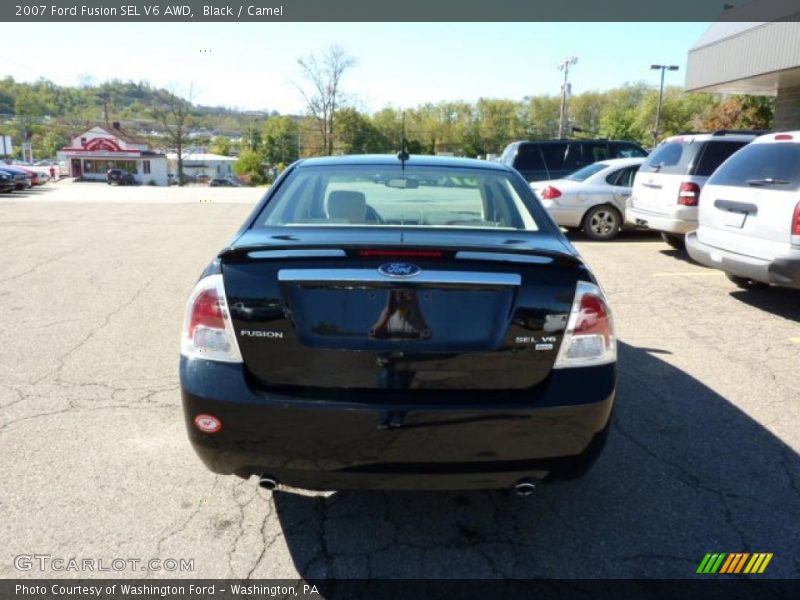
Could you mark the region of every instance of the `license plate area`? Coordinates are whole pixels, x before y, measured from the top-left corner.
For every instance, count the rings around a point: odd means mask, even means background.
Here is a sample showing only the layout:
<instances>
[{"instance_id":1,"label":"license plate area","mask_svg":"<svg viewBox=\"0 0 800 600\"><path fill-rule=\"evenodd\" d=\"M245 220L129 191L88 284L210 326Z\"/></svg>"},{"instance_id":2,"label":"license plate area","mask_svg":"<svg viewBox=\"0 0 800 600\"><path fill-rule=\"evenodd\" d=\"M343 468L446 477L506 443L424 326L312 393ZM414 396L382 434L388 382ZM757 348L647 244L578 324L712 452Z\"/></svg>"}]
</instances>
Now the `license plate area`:
<instances>
[{"instance_id":1,"label":"license plate area","mask_svg":"<svg viewBox=\"0 0 800 600\"><path fill-rule=\"evenodd\" d=\"M725 226L733 228L737 228L741 229L744 225L748 213L736 211L728 210L723 217L723 222Z\"/></svg>"},{"instance_id":2,"label":"license plate area","mask_svg":"<svg viewBox=\"0 0 800 600\"><path fill-rule=\"evenodd\" d=\"M388 288L357 285L306 285L288 285L287 298L292 312L299 341L306 346L320 348L381 351L399 350L433 352L472 351L492 351L500 344L506 331L513 304L514 292L511 288L482 290L470 289L432 289L397 286Z\"/></svg>"}]
</instances>

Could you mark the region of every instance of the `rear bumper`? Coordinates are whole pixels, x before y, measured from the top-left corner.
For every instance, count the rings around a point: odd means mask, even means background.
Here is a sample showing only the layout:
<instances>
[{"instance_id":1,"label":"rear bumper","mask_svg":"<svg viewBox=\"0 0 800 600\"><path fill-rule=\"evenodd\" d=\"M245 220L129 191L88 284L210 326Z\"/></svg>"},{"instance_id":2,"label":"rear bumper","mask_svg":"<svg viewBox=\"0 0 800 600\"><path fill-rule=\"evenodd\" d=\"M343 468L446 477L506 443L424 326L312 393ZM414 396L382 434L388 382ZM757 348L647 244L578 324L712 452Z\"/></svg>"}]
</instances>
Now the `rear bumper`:
<instances>
[{"instance_id":1,"label":"rear bumper","mask_svg":"<svg viewBox=\"0 0 800 600\"><path fill-rule=\"evenodd\" d=\"M522 398L517 394L504 400L499 394L488 392L481 398L458 399L438 397L436 392L402 401L396 399L357 401L258 391L249 385L243 366L181 357L180 373L185 422L192 446L211 472L244 476L266 473L287 486L324 490L353 489L480 489L509 487L521 479L570 474L590 466L602 448L615 397L616 369L614 364L580 369L554 370L546 383ZM220 419L223 427L216 434L202 433L193 423L198 414L210 414Z\"/></svg>"},{"instance_id":2,"label":"rear bumper","mask_svg":"<svg viewBox=\"0 0 800 600\"><path fill-rule=\"evenodd\" d=\"M579 227L581 223L586 207L568 207L557 205L553 201L543 200L542 203L555 222L560 226L565 227Z\"/></svg>"},{"instance_id":3,"label":"rear bumper","mask_svg":"<svg viewBox=\"0 0 800 600\"><path fill-rule=\"evenodd\" d=\"M772 260L766 260L732 252L705 244L699 240L696 231L686 235L686 248L692 259L706 266L722 270L733 275L765 283L796 288L800 288L800 255L778 257Z\"/></svg>"},{"instance_id":4,"label":"rear bumper","mask_svg":"<svg viewBox=\"0 0 800 600\"><path fill-rule=\"evenodd\" d=\"M648 211L639 208L627 207L625 213L625 221L629 224L647 228L658 231L677 234L685 234L696 229L698 225L697 218L697 208L693 209L692 213L684 211L689 214L665 214Z\"/></svg>"}]
</instances>

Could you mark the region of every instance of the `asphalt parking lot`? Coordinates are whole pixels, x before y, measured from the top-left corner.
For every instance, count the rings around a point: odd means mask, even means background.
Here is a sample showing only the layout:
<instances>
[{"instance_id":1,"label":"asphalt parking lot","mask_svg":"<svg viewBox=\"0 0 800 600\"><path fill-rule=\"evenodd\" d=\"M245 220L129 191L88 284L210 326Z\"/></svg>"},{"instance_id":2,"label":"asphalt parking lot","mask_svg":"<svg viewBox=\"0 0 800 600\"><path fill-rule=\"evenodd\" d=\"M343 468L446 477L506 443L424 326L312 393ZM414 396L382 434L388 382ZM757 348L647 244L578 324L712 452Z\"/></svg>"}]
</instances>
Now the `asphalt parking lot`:
<instances>
[{"instance_id":1,"label":"asphalt parking lot","mask_svg":"<svg viewBox=\"0 0 800 600\"><path fill-rule=\"evenodd\" d=\"M575 239L612 300L620 343L618 404L607 450L583 480L553 484L529 499L502 493L402 493L270 494L249 481L211 475L194 455L183 431L178 384L178 342L185 299L202 268L238 227L262 191L249 189L110 188L99 184L58 184L31 193L0 196L0 230L4 259L0 265L0 451L2 466L0 577L93 577L96 573L16 568L16 556L37 554L66 559L193 559L194 572L123 570L102 576L211 577L462 577L493 578L692 577L705 552L774 552L766 577L800 577L800 396L797 379L800 356L800 293L786 290L739 291L719 272L702 268L652 235L633 233L604 244Z\"/></svg>"}]
</instances>

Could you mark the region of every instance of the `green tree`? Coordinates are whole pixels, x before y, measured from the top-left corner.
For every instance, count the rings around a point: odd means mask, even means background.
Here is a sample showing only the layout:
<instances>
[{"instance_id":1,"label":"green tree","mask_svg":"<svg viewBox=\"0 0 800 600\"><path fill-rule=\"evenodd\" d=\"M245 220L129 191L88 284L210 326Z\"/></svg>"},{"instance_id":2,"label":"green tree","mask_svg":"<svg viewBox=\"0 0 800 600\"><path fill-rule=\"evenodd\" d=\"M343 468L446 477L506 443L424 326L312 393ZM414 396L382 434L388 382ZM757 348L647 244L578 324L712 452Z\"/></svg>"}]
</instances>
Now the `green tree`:
<instances>
[{"instance_id":1,"label":"green tree","mask_svg":"<svg viewBox=\"0 0 800 600\"><path fill-rule=\"evenodd\" d=\"M512 141L523 138L525 134L519 103L510 100L494 99L486 99L480 98L477 103L475 109L476 125L481 148L478 153L482 154L489 153L500 153L506 145Z\"/></svg>"},{"instance_id":2,"label":"green tree","mask_svg":"<svg viewBox=\"0 0 800 600\"><path fill-rule=\"evenodd\" d=\"M527 138L539 138L548 139L558 136L560 98L553 96L535 96L523 98L522 121Z\"/></svg>"},{"instance_id":3,"label":"green tree","mask_svg":"<svg viewBox=\"0 0 800 600\"><path fill-rule=\"evenodd\" d=\"M274 164L288 164L300 158L298 145L299 137L299 127L297 122L292 116L272 116L264 123L262 136L264 153L267 162Z\"/></svg>"},{"instance_id":4,"label":"green tree","mask_svg":"<svg viewBox=\"0 0 800 600\"><path fill-rule=\"evenodd\" d=\"M234 170L236 174L247 178L251 185L259 185L267 182L267 177L263 163L264 161L263 157L259 152L252 150L246 149L241 152L238 160L234 165Z\"/></svg>"},{"instance_id":5,"label":"green tree","mask_svg":"<svg viewBox=\"0 0 800 600\"><path fill-rule=\"evenodd\" d=\"M402 142L403 116L402 111L388 107L372 115L371 120L373 126L377 131L385 146L379 151L388 153L397 152L402 148Z\"/></svg>"},{"instance_id":6,"label":"green tree","mask_svg":"<svg viewBox=\"0 0 800 600\"><path fill-rule=\"evenodd\" d=\"M211 141L211 143L209 147L209 151L214 154L225 156L229 156L231 149L231 141L229 138L221 136L215 136Z\"/></svg>"},{"instance_id":7,"label":"green tree","mask_svg":"<svg viewBox=\"0 0 800 600\"><path fill-rule=\"evenodd\" d=\"M364 116L353 108L344 108L339 111L336 124L337 149L344 154L359 154L380 152L385 148L386 142L377 128Z\"/></svg>"}]
</instances>

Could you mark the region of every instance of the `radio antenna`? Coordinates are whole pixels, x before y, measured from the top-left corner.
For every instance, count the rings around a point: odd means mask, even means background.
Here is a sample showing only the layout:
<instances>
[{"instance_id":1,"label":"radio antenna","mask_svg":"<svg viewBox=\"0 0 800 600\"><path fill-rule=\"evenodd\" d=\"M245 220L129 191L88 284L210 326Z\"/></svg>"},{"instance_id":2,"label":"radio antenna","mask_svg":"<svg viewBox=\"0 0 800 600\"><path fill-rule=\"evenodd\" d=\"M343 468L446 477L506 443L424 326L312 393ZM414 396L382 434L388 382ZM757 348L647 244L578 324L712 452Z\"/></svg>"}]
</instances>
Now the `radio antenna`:
<instances>
[{"instance_id":1,"label":"radio antenna","mask_svg":"<svg viewBox=\"0 0 800 600\"><path fill-rule=\"evenodd\" d=\"M406 142L405 129L405 111L402 111L401 116L401 150L398 152L397 157L401 162L401 168L404 172L404 167L405 161L409 160L409 154L407 150Z\"/></svg>"}]
</instances>

